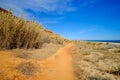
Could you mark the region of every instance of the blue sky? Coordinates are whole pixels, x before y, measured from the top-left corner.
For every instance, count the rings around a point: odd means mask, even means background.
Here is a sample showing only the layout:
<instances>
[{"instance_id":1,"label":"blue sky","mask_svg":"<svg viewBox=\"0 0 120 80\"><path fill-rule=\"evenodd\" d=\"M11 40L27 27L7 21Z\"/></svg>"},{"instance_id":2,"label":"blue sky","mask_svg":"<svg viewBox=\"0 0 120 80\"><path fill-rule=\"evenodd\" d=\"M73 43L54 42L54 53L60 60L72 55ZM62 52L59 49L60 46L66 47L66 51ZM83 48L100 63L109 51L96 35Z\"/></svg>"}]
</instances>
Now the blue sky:
<instances>
[{"instance_id":1,"label":"blue sky","mask_svg":"<svg viewBox=\"0 0 120 80\"><path fill-rule=\"evenodd\" d=\"M47 29L51 30L69 39L88 40L120 40L120 0L20 0L0 0L0 7L1 7L8 10L9 8L13 8L14 12L14 15L19 16L22 12L25 19L26 18L30 20L34 20L43 26Z\"/></svg>"}]
</instances>

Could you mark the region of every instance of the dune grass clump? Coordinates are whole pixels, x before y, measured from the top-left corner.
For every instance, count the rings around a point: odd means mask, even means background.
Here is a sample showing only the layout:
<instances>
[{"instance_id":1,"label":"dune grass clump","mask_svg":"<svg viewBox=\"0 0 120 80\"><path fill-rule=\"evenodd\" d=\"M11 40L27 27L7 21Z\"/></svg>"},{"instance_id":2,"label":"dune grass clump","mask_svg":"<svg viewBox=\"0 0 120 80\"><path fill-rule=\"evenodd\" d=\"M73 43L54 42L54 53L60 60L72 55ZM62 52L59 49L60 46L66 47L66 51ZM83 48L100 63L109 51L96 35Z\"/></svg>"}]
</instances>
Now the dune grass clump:
<instances>
[{"instance_id":1,"label":"dune grass clump","mask_svg":"<svg viewBox=\"0 0 120 80\"><path fill-rule=\"evenodd\" d=\"M57 34L56 34L52 37L51 41L52 43L59 44L64 44L64 42L68 42L70 41L66 39Z\"/></svg>"},{"instance_id":2,"label":"dune grass clump","mask_svg":"<svg viewBox=\"0 0 120 80\"><path fill-rule=\"evenodd\" d=\"M16 68L18 71L25 75L30 76L34 75L36 71L36 68L33 63L29 62L25 62L24 64L23 62L19 64Z\"/></svg>"},{"instance_id":3,"label":"dune grass clump","mask_svg":"<svg viewBox=\"0 0 120 80\"><path fill-rule=\"evenodd\" d=\"M108 78L102 78L99 76L90 76L89 75L88 80L111 80Z\"/></svg>"},{"instance_id":4,"label":"dune grass clump","mask_svg":"<svg viewBox=\"0 0 120 80\"><path fill-rule=\"evenodd\" d=\"M116 53L120 53L120 49L117 49L113 51Z\"/></svg>"},{"instance_id":5,"label":"dune grass clump","mask_svg":"<svg viewBox=\"0 0 120 80\"><path fill-rule=\"evenodd\" d=\"M120 66L118 66L115 70L109 71L107 71L108 73L116 75L120 75Z\"/></svg>"},{"instance_id":6,"label":"dune grass clump","mask_svg":"<svg viewBox=\"0 0 120 80\"><path fill-rule=\"evenodd\" d=\"M23 52L22 53L18 53L14 54L16 56L14 57L25 59L30 59L31 57L31 53Z\"/></svg>"},{"instance_id":7,"label":"dune grass clump","mask_svg":"<svg viewBox=\"0 0 120 80\"><path fill-rule=\"evenodd\" d=\"M16 17L11 14L6 13L4 12L0 12L0 49L6 49L21 48L40 48L41 46L44 42L48 42L50 41L49 36L46 36L48 35L44 33L44 28L39 25L33 21L27 21L24 19Z\"/></svg>"},{"instance_id":8,"label":"dune grass clump","mask_svg":"<svg viewBox=\"0 0 120 80\"><path fill-rule=\"evenodd\" d=\"M116 74L120 75L120 67L119 65L115 72Z\"/></svg>"}]
</instances>

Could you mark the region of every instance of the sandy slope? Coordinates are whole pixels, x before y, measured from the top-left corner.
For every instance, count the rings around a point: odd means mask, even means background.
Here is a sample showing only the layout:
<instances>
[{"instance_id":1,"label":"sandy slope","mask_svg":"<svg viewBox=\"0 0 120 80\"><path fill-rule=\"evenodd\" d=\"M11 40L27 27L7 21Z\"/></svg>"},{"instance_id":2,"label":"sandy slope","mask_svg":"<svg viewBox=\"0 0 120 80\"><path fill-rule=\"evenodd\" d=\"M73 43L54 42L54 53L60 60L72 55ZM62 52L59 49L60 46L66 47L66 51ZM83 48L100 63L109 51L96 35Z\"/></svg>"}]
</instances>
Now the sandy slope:
<instances>
[{"instance_id":1,"label":"sandy slope","mask_svg":"<svg viewBox=\"0 0 120 80\"><path fill-rule=\"evenodd\" d=\"M31 59L27 59L26 61L26 59L16 58L11 52L7 51L0 51L0 80L9 80L7 79L12 80L74 80L74 74L72 64L72 57L70 53L71 53L72 48L73 44L70 44L66 45L67 46L61 48L53 55L44 60L40 61L40 60ZM27 76L21 73L19 72L21 71L19 71L14 68L22 62L30 62L34 64L36 66L37 70L35 74L31 76Z\"/></svg>"}]
</instances>

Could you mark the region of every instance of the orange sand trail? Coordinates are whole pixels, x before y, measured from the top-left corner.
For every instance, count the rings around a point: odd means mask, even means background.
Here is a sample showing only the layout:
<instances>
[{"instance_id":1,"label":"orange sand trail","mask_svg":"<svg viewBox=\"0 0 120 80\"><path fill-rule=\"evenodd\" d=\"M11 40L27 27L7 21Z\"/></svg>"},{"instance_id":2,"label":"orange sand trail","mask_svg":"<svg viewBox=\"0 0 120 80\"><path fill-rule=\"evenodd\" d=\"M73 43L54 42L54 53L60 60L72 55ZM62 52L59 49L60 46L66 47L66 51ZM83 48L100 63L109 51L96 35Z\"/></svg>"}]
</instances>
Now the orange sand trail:
<instances>
[{"instance_id":1,"label":"orange sand trail","mask_svg":"<svg viewBox=\"0 0 120 80\"><path fill-rule=\"evenodd\" d=\"M71 53L72 48L73 44L71 44L73 43L69 44L64 47L60 49L52 56L48 58L42 62L44 66L46 69L47 70L43 70L42 75L43 76L45 77L42 77L47 79L45 80L74 80L74 76L72 64L72 57L70 53Z\"/></svg>"}]
</instances>

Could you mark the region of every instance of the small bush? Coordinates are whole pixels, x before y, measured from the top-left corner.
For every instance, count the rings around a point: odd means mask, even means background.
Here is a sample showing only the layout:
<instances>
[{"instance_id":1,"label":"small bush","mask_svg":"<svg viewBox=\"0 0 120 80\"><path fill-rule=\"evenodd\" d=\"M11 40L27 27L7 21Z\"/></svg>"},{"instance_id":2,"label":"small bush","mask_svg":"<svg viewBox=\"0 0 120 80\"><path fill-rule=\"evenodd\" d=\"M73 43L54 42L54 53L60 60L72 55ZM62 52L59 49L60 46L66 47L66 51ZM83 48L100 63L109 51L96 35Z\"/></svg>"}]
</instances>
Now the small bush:
<instances>
[{"instance_id":1,"label":"small bush","mask_svg":"<svg viewBox=\"0 0 120 80\"><path fill-rule=\"evenodd\" d=\"M99 77L95 76L90 76L89 75L88 80L100 80Z\"/></svg>"},{"instance_id":2,"label":"small bush","mask_svg":"<svg viewBox=\"0 0 120 80\"><path fill-rule=\"evenodd\" d=\"M96 44L101 45L104 43L100 42Z\"/></svg>"},{"instance_id":3,"label":"small bush","mask_svg":"<svg viewBox=\"0 0 120 80\"><path fill-rule=\"evenodd\" d=\"M111 80L108 78L103 78L99 76L90 76L89 75L88 80Z\"/></svg>"},{"instance_id":4,"label":"small bush","mask_svg":"<svg viewBox=\"0 0 120 80\"><path fill-rule=\"evenodd\" d=\"M33 63L29 62L25 62L27 63L20 63L16 68L17 70L21 72L21 73L25 75L30 76L34 75L35 71L36 73L36 68Z\"/></svg>"},{"instance_id":5,"label":"small bush","mask_svg":"<svg viewBox=\"0 0 120 80\"><path fill-rule=\"evenodd\" d=\"M120 75L120 66L117 66L119 67L114 70L110 71L108 71L108 73L116 75Z\"/></svg>"},{"instance_id":6,"label":"small bush","mask_svg":"<svg viewBox=\"0 0 120 80\"><path fill-rule=\"evenodd\" d=\"M88 44L92 44L92 42L85 42Z\"/></svg>"},{"instance_id":7,"label":"small bush","mask_svg":"<svg viewBox=\"0 0 120 80\"><path fill-rule=\"evenodd\" d=\"M64 38L57 34L55 35L54 36L51 42L55 43L56 44L63 44L64 42Z\"/></svg>"},{"instance_id":8,"label":"small bush","mask_svg":"<svg viewBox=\"0 0 120 80\"><path fill-rule=\"evenodd\" d=\"M25 52L21 53L14 54L15 56L15 57L26 59L32 58L31 57L30 53L26 53Z\"/></svg>"},{"instance_id":9,"label":"small bush","mask_svg":"<svg viewBox=\"0 0 120 80\"><path fill-rule=\"evenodd\" d=\"M98 43L92 42L93 45L96 45Z\"/></svg>"},{"instance_id":10,"label":"small bush","mask_svg":"<svg viewBox=\"0 0 120 80\"><path fill-rule=\"evenodd\" d=\"M107 42L106 41L106 45L109 45L111 43Z\"/></svg>"},{"instance_id":11,"label":"small bush","mask_svg":"<svg viewBox=\"0 0 120 80\"><path fill-rule=\"evenodd\" d=\"M120 65L116 70L115 72L120 75Z\"/></svg>"},{"instance_id":12,"label":"small bush","mask_svg":"<svg viewBox=\"0 0 120 80\"><path fill-rule=\"evenodd\" d=\"M82 54L86 55L90 55L91 53L87 51L86 51Z\"/></svg>"},{"instance_id":13,"label":"small bush","mask_svg":"<svg viewBox=\"0 0 120 80\"><path fill-rule=\"evenodd\" d=\"M113 52L117 53L120 53L120 49L118 49Z\"/></svg>"}]
</instances>

